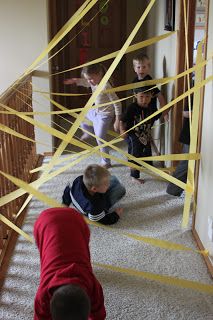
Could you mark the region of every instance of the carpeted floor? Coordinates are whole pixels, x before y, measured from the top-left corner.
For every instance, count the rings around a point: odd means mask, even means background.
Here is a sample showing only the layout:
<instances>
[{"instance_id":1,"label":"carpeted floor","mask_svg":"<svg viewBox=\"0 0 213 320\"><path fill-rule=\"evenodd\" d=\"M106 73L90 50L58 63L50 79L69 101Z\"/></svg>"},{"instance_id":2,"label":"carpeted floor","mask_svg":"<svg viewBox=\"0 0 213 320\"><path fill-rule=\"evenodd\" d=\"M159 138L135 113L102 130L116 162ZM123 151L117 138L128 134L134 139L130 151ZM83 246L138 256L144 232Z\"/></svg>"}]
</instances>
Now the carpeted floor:
<instances>
[{"instance_id":1,"label":"carpeted floor","mask_svg":"<svg viewBox=\"0 0 213 320\"><path fill-rule=\"evenodd\" d=\"M143 175L146 180L145 185L133 184L129 178L129 168L117 165L110 169L111 173L117 176L126 187L127 193L121 202L124 209L124 215L117 224L113 226L113 231L104 230L96 227L91 227L91 251L92 261L96 262L145 271L211 284L212 282L202 257L194 252L172 251L158 248L123 236L117 231L123 231L143 236L147 236L167 240L195 248L190 230L180 230L183 206L183 199L170 196L165 193L166 183L147 175ZM154 281L118 273L98 267L94 267L95 274L103 285L108 320L192 320L213 320L213 296L188 289L168 285ZM5 283L0 296L0 319L15 319L20 320L33 319L33 301L39 281L39 256L35 245L28 243L23 237L19 237L10 265ZM81 174L87 163L99 163L98 157L93 157L85 160L42 186L39 190L61 202L61 196L66 183ZM33 224L38 215L46 206L33 198L22 230L32 235Z\"/></svg>"}]
</instances>

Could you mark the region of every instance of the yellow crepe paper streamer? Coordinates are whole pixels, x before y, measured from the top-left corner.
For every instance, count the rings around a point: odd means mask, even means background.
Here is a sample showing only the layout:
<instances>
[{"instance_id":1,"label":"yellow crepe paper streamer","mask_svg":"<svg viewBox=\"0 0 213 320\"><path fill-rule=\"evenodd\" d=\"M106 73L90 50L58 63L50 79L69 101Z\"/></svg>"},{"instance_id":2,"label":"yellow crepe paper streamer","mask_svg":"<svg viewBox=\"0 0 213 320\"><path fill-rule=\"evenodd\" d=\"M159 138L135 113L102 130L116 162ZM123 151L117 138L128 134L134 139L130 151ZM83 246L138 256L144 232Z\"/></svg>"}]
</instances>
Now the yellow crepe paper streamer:
<instances>
[{"instance_id":1,"label":"yellow crepe paper streamer","mask_svg":"<svg viewBox=\"0 0 213 320\"><path fill-rule=\"evenodd\" d=\"M102 139L101 139L90 132L84 129L82 130L93 137L95 137L104 144L98 147L109 146L113 149L124 155L127 158L136 162L147 169L148 169L153 173L154 173L171 182L174 183L184 189L186 189L186 187L189 192L193 192L192 188L181 181L169 175L164 172L160 172L162 171L150 165L145 162L140 160L139 158L135 158L135 157L125 152L114 145L115 141L117 142L117 139L110 142L106 142ZM139 166L121 159L119 159L112 155L109 155L105 153L100 153L104 156L116 161L129 167L134 168L140 171L144 170Z\"/></svg>"},{"instance_id":2,"label":"yellow crepe paper streamer","mask_svg":"<svg viewBox=\"0 0 213 320\"><path fill-rule=\"evenodd\" d=\"M136 239L138 236L133 235L135 238ZM192 249L183 249L183 250L192 250ZM14 179L17 179L16 182L17 182L17 180L19 180L19 179L15 178ZM34 192L36 191L37 192L37 190L34 190ZM42 194L38 196L42 196ZM20 181L18 181L19 183ZM28 185L26 184L26 185ZM15 180L14 181L15 181ZM25 186L26 187L26 186ZM52 205L52 204L51 204ZM138 239L137 239L138 240ZM162 241L162 240L161 241Z\"/></svg>"},{"instance_id":3,"label":"yellow crepe paper streamer","mask_svg":"<svg viewBox=\"0 0 213 320\"><path fill-rule=\"evenodd\" d=\"M84 119L86 114L89 110L91 105L95 102L96 98L100 93L103 88L103 87L108 80L115 69L117 65L126 51L131 42L139 29L144 20L148 14L151 8L154 4L156 0L151 0L149 4L136 25L128 38L109 68L97 87L96 91L95 91L86 104L83 110L72 126L67 135L67 139L71 139L73 135L74 135L83 119ZM48 166L47 172L44 175L48 173L48 170L52 170L51 169L54 165L54 163L58 157L62 154L63 150L66 148L67 142L62 142L52 158L52 160Z\"/></svg>"},{"instance_id":4,"label":"yellow crepe paper streamer","mask_svg":"<svg viewBox=\"0 0 213 320\"><path fill-rule=\"evenodd\" d=\"M45 175L42 175L38 182L38 179L37 181L38 183L37 186L38 187L44 183L48 180L52 179L54 177L63 172L69 168L75 165L79 162L88 157L90 154L83 156L69 164L49 174L49 173ZM31 198L31 196L29 196L27 200L24 203L18 213L17 216L19 216L29 202ZM91 154L98 151L97 150L102 146L98 146L95 148L90 148L91 152ZM8 197L5 201L5 198L8 196L4 196L4 199L2 199L3 197L0 199L0 206L2 203L3 200L4 202L8 200ZM88 149L89 147L82 143L82 147ZM114 143L121 141L121 139L117 139ZM15 194L13 191L13 196L15 196ZM99 150L98 152L100 154L101 154ZM119 160L117 157L116 160Z\"/></svg>"},{"instance_id":5,"label":"yellow crepe paper streamer","mask_svg":"<svg viewBox=\"0 0 213 320\"><path fill-rule=\"evenodd\" d=\"M196 152L197 144L197 137L199 118L200 95L200 90L195 92L194 96L193 111L192 124L191 129L190 144L189 153L191 153ZM191 199L191 195L186 192L185 199L184 208L183 212L182 227L184 228L188 225L189 219L190 207ZM193 160L189 160L188 167L187 183L188 185L192 185L194 188L194 173L195 163ZM204 41L201 41L198 46L196 63L200 63L202 60L202 48ZM199 84L202 80L202 70L200 70L195 72L195 84Z\"/></svg>"},{"instance_id":6,"label":"yellow crepe paper streamer","mask_svg":"<svg viewBox=\"0 0 213 320\"><path fill-rule=\"evenodd\" d=\"M58 161L54 164L57 165L58 165L64 162L68 162L67 161L72 159L76 157L76 156L80 156L79 157L84 154L89 152L87 151L89 150L85 150L80 152L73 154L75 155L67 156L69 157L59 158ZM48 164L43 164L42 166L34 168L35 169L30 170L30 173L34 173L36 172L45 170L45 168L47 165Z\"/></svg>"},{"instance_id":7,"label":"yellow crepe paper streamer","mask_svg":"<svg viewBox=\"0 0 213 320\"><path fill-rule=\"evenodd\" d=\"M138 159L146 161L152 160L155 161L162 161L169 160L173 161L178 160L199 160L201 158L200 153L195 153L189 154L191 153L185 154L185 153L183 154L172 154L166 155L154 156L144 157L138 158Z\"/></svg>"},{"instance_id":8,"label":"yellow crepe paper streamer","mask_svg":"<svg viewBox=\"0 0 213 320\"><path fill-rule=\"evenodd\" d=\"M39 191L34 188L27 183L22 180L0 171L0 174L7 178L7 179L11 181L16 185L20 187L36 197L38 199L49 205L51 207L61 207L63 206L56 201L55 200L48 197L46 195Z\"/></svg>"},{"instance_id":9,"label":"yellow crepe paper streamer","mask_svg":"<svg viewBox=\"0 0 213 320\"><path fill-rule=\"evenodd\" d=\"M99 149L104 146L109 146L113 149L124 155L127 158L136 162L141 165L141 166L139 166L135 164L118 158L112 155L107 154L101 151L101 155L103 155L108 158L114 160L119 163L123 164L129 167L134 168L140 171L143 171L143 168L140 167L142 166L149 170L171 182L174 183L184 189L186 189L186 187L189 192L194 192L191 188L181 181L154 167L150 165L143 161L139 160L139 158L135 158L135 157L127 153L115 146L114 145L115 141L116 143L121 141L117 139L110 142L107 142L100 138L96 136L92 133L82 128L82 130L91 136L94 137L100 141L104 143L103 144L94 148L93 147L93 152L95 152L95 150Z\"/></svg>"},{"instance_id":10,"label":"yellow crepe paper streamer","mask_svg":"<svg viewBox=\"0 0 213 320\"><path fill-rule=\"evenodd\" d=\"M180 279L173 277L162 275L160 275L148 272L138 271L137 270L124 268L108 265L97 263L93 263L95 266L103 268L116 272L127 274L131 276L136 276L145 278L151 280L158 281L165 284L173 285L185 288L189 288L195 290L196 290L210 294L213 294L213 286L183 279ZM1 214L0 215L0 220L18 233L24 237L24 238L32 243L34 243L33 239L27 234L10 221Z\"/></svg>"},{"instance_id":11,"label":"yellow crepe paper streamer","mask_svg":"<svg viewBox=\"0 0 213 320\"><path fill-rule=\"evenodd\" d=\"M78 33L76 33L74 37L69 41L61 48L55 53L52 55L46 60L37 66L36 69L37 69L50 60L60 52L69 44L75 39L76 39L79 34L88 26L103 9L107 4L110 0L105 0L104 4L100 8L98 12L85 24Z\"/></svg>"},{"instance_id":12,"label":"yellow crepe paper streamer","mask_svg":"<svg viewBox=\"0 0 213 320\"><path fill-rule=\"evenodd\" d=\"M166 179L170 181L171 179L175 179L174 178L169 176L169 180L168 178L168 174ZM180 181L176 179L176 182L174 181L175 184L180 184ZM45 127L43 124L43 129L46 130L47 128L46 124ZM54 129L50 128L48 129L49 131L47 132L50 132ZM150 167L150 168L153 172L154 168L151 166ZM186 188L183 186L185 184L181 183L184 184L180 186L184 189ZM30 122L32 123L33 121L30 117ZM63 139L63 133L62 136L59 137ZM147 165L148 166L147 164L141 164L145 166ZM133 160L134 160L138 161L137 160L133 158ZM160 172L161 171L158 171L158 175ZM55 132L57 132L58 133L55 129L54 128ZM58 136L58 135L59 134L55 135ZM79 144L80 143L76 144L79 145ZM111 143L107 144L110 145L110 144ZM161 174L160 174L161 176L163 175ZM61 136L61 133L59 133L60 134ZM118 148L117 150L119 150ZM173 182L172 180L171 182Z\"/></svg>"},{"instance_id":13,"label":"yellow crepe paper streamer","mask_svg":"<svg viewBox=\"0 0 213 320\"><path fill-rule=\"evenodd\" d=\"M0 170L0 174L7 178L7 179L11 181L16 185L35 196L36 198L45 203L51 207L64 207L64 206L53 199L47 196L33 187L32 185L38 185L38 182L36 183L29 184L17 178L5 173L1 171ZM164 249L175 250L181 250L198 252L203 254L204 252L202 251L194 250L185 246L177 244L167 241L148 237L144 237L124 232L119 232L123 235L126 236L135 240L141 241ZM93 225L104 228L104 229L118 232L116 231L119 231L107 226L103 226L97 223L93 222L86 218L85 219L89 225Z\"/></svg>"},{"instance_id":14,"label":"yellow crepe paper streamer","mask_svg":"<svg viewBox=\"0 0 213 320\"><path fill-rule=\"evenodd\" d=\"M79 157L79 158L65 166L55 171L50 173L45 179L42 177L41 177L35 181L28 185L34 188L37 188L44 183L52 179L56 176L60 174L81 161L82 161L82 157ZM0 206L2 206L12 201L21 196L27 192L25 189L19 189L17 190L11 192L11 193L1 197L0 200ZM86 152L89 152L87 149Z\"/></svg>"},{"instance_id":15,"label":"yellow crepe paper streamer","mask_svg":"<svg viewBox=\"0 0 213 320\"><path fill-rule=\"evenodd\" d=\"M196 84L195 86L173 100L157 111L143 120L139 123L131 128L121 135L119 136L125 135L123 134L127 133L143 123L144 123L154 117L160 113L161 113L169 108L175 104L183 99L190 94L191 94L197 91L209 82L213 80L213 76L210 76L201 82Z\"/></svg>"},{"instance_id":16,"label":"yellow crepe paper streamer","mask_svg":"<svg viewBox=\"0 0 213 320\"><path fill-rule=\"evenodd\" d=\"M146 161L151 160L156 161L175 160L190 160L188 159L198 160L201 158L199 153L195 153L197 154L175 154L156 156L149 157L137 158L137 159ZM77 156L75 154L68 157L61 159L59 159L56 163L56 165L60 164L69 160ZM39 172L37 171L45 170L45 168L46 164L45 164L30 171L30 173ZM174 171L175 170L174 167L170 168L166 167L168 168L160 168L160 170L170 171ZM78 153L79 155L87 151L82 151Z\"/></svg>"},{"instance_id":17,"label":"yellow crepe paper streamer","mask_svg":"<svg viewBox=\"0 0 213 320\"><path fill-rule=\"evenodd\" d=\"M116 89L120 88L124 88L125 86L125 90L135 88L153 84L157 82L162 83L162 86L171 80L177 80L178 78L183 76L189 73L189 70L186 71L176 76L167 78L149 80L136 83L137 84L132 84L119 87L110 89L104 92L113 91L119 91L119 90ZM185 93L169 103L169 106L165 104L166 109L172 106L179 101L184 98L188 95L192 93L192 92L188 91ZM62 110L66 111L67 109L58 103L51 99L50 100L47 96L43 96L49 101L55 105ZM207 62L207 60L203 61L205 62L200 63L194 67L190 69L190 73L191 72L200 68L204 66ZM116 102L123 101L120 99L109 103L105 103L100 105L94 106L90 107L95 109L101 106L105 106ZM128 97L123 99L124 100L128 99L134 96L135 95L132 95ZM162 108L156 112L160 113L162 109ZM73 116L78 117L78 114L74 114ZM212 54L209 59L211 59L213 55L213 54ZM209 79L210 82L213 79ZM84 108L80 108L81 111ZM195 91L192 87L193 92ZM180 98L177 102L177 99ZM122 90L124 89L120 90L121 91L124 91ZM128 130L132 130L132 127L131 129ZM146 121L147 117L145 120Z\"/></svg>"},{"instance_id":18,"label":"yellow crepe paper streamer","mask_svg":"<svg viewBox=\"0 0 213 320\"><path fill-rule=\"evenodd\" d=\"M37 198L51 206L61 206L56 202L52 199L49 198L43 194L39 192L32 187L32 185L38 185L38 181L31 184L31 186L22 181L7 174L2 173L2 174L17 185L21 187L34 195L38 197ZM179 250L182 248L182 250L193 250L188 248L185 249L185 247L180 245L173 244L166 241L161 240L157 240L146 237L140 237L135 235L127 234L123 234L134 239L140 240L150 244L159 246L162 248L167 248ZM69 164L66 168L61 168L60 171L65 170L72 165ZM51 179L54 178L52 174ZM56 173L52 173L55 175L56 177ZM0 201L1 203L3 199L1 199ZM73 163L72 166L75 164L77 163ZM59 172L57 172L58 176ZM48 181L50 178L49 176ZM5 204L4 202L2 205ZM79 161L79 160L80 159L76 160Z\"/></svg>"},{"instance_id":19,"label":"yellow crepe paper streamer","mask_svg":"<svg viewBox=\"0 0 213 320\"><path fill-rule=\"evenodd\" d=\"M174 277L147 272L135 270L134 269L117 267L115 266L98 263L93 262L93 265L97 267L103 268L109 270L123 274L126 274L130 276L142 277L143 278L160 282L164 284L166 284L183 288L191 289L209 294L213 294L213 286L211 285L201 283L194 281L187 280Z\"/></svg>"},{"instance_id":20,"label":"yellow crepe paper streamer","mask_svg":"<svg viewBox=\"0 0 213 320\"><path fill-rule=\"evenodd\" d=\"M195 250L184 245L179 244L175 243L165 240L157 239L158 238L140 236L135 234L124 232L106 225L102 225L96 222L94 222L85 217L86 222L90 225L101 228L105 230L115 232L120 234L126 237L133 239L137 241L143 242L150 245L158 247L162 249L172 250L177 251L190 251L195 253L199 253L203 255L208 255L208 250Z\"/></svg>"},{"instance_id":21,"label":"yellow crepe paper streamer","mask_svg":"<svg viewBox=\"0 0 213 320\"><path fill-rule=\"evenodd\" d=\"M33 239L26 233L19 228L13 223L4 216L1 213L0 216L0 221L1 221L15 231L19 234L21 235L27 240L32 243L34 243Z\"/></svg>"},{"instance_id":22,"label":"yellow crepe paper streamer","mask_svg":"<svg viewBox=\"0 0 213 320\"><path fill-rule=\"evenodd\" d=\"M31 142L46 146L50 146L49 145L37 140L34 140L25 136L26 135L21 134L10 128L4 125L0 124L0 131L2 131L17 137Z\"/></svg>"},{"instance_id":23,"label":"yellow crepe paper streamer","mask_svg":"<svg viewBox=\"0 0 213 320\"><path fill-rule=\"evenodd\" d=\"M203 61L188 69L175 76L162 78L143 81L142 81L135 83L126 84L121 86L111 88L103 91L103 93L108 93L125 91L134 89L145 86L150 86L154 85L153 88L156 88L158 84L160 84L164 85L171 81L174 81L188 74L193 72L198 69L203 67L207 64L210 59L212 59L213 53L211 53L209 57L204 61ZM55 93L38 90L33 91L45 94L49 94L59 96L76 96L87 95L91 95L91 93L85 94L80 94L74 93L76 94L70 93ZM126 98L126 99L131 97L130 96Z\"/></svg>"},{"instance_id":24,"label":"yellow crepe paper streamer","mask_svg":"<svg viewBox=\"0 0 213 320\"><path fill-rule=\"evenodd\" d=\"M99 146L93 149L94 152L98 149L106 145L111 147L117 151L124 154L127 158L133 160L138 163L154 172L171 182L173 182L178 185L184 189L188 187L184 184L184 183L177 179L165 173L142 161L138 160L138 158L136 158L111 145L116 142L114 141L110 142L107 142L103 144L105 145ZM66 135L55 129L51 128L44 124L34 120L31 118L26 116L18 115L20 117L33 124L35 124L39 127L57 137L71 143L71 142L75 145L83 148L89 148L84 144L77 140L72 138L71 140L68 139ZM105 155L111 159L115 159L119 162L131 167L136 168L141 171L140 167L117 158L110 155ZM105 141L88 132L88 134L89 134L104 142ZM3 105L2 106L8 110L12 109ZM190 188L187 189L190 191ZM48 164L47 167L49 166Z\"/></svg>"},{"instance_id":25,"label":"yellow crepe paper streamer","mask_svg":"<svg viewBox=\"0 0 213 320\"><path fill-rule=\"evenodd\" d=\"M188 22L186 14L187 13L186 6L186 0L183 0L184 16L184 22L185 40L185 49L186 67L188 70L189 66L189 55L188 38ZM190 94L188 97L189 114L189 118L190 134L191 136L191 103ZM190 78L188 73L187 76L187 84L189 89L191 87L190 82Z\"/></svg>"},{"instance_id":26,"label":"yellow crepe paper streamer","mask_svg":"<svg viewBox=\"0 0 213 320\"><path fill-rule=\"evenodd\" d=\"M73 27L80 21L83 17L93 6L98 0L86 0L82 5L75 13L59 31L53 38L49 43L47 47L46 48L25 71L24 76L30 73L41 60L58 44Z\"/></svg>"},{"instance_id":27,"label":"yellow crepe paper streamer","mask_svg":"<svg viewBox=\"0 0 213 320\"><path fill-rule=\"evenodd\" d=\"M56 203L52 202L52 199L51 199L47 201L46 199L48 199L45 195L43 198L43 194L39 193L40 194L37 193L38 196L39 194L39 200L40 199L49 205L53 206L54 207ZM21 186L20 181L19 179L15 178L14 177L12 181ZM26 183L22 184L24 185L24 189L29 191L30 192L30 190L29 190L27 188L28 185ZM68 164L70 165L66 166L66 169L65 168L61 168L60 171L65 170L66 170L68 166L69 167L72 165ZM11 176L6 174L4 175L11 179ZM32 188L31 190L34 190L34 192L33 193L31 192L32 194L36 195L35 194L35 190ZM37 185L39 183L34 183L36 182L32 183L33 184ZM0 201L1 203L3 199L1 199ZM54 177L56 175L54 172ZM52 175L51 180L53 176L53 175ZM5 204L4 202L2 205ZM71 164L74 165L74 164L75 163ZM59 172L56 173L59 174ZM41 180L40 178L39 180Z\"/></svg>"},{"instance_id":28,"label":"yellow crepe paper streamer","mask_svg":"<svg viewBox=\"0 0 213 320\"><path fill-rule=\"evenodd\" d=\"M176 33L176 31L175 31L151 38L135 44L134 45L130 45L126 51L125 54L138 50L147 46L149 46L159 41L167 38ZM59 74L64 73L71 71L88 66L93 64L100 63L107 60L112 59L116 57L120 50L119 50L112 53L106 55L99 58L75 67L64 70L63 71L51 74L51 76L54 76Z\"/></svg>"},{"instance_id":29,"label":"yellow crepe paper streamer","mask_svg":"<svg viewBox=\"0 0 213 320\"><path fill-rule=\"evenodd\" d=\"M177 79L202 67L205 66L209 59L211 59L213 55L213 52L208 59L196 65L192 68L181 73L173 77L149 80L140 82L139 83L131 84L110 89L105 91L106 92L122 91L124 90L131 89L153 84L160 83L163 85L167 83L172 80L177 80ZM65 114L67 109L61 105L57 102L51 99L45 95L43 95L46 99L63 111ZM99 108L99 107L108 105L116 102L120 102L124 100L126 100L134 96L135 95L131 95L131 96L111 102L106 103L99 105L91 106L91 108ZM71 113L80 111L84 108L76 108L78 109L74 109L67 111L67 113ZM60 114L60 112L55 111L57 112L52 112L48 113L44 112L44 114ZM37 90L37 92L43 93L45 94L49 94L49 92L42 92L41 90ZM77 119L78 114L74 114L73 117L74 115ZM35 114L43 114L40 112L38 113L32 113Z\"/></svg>"}]
</instances>

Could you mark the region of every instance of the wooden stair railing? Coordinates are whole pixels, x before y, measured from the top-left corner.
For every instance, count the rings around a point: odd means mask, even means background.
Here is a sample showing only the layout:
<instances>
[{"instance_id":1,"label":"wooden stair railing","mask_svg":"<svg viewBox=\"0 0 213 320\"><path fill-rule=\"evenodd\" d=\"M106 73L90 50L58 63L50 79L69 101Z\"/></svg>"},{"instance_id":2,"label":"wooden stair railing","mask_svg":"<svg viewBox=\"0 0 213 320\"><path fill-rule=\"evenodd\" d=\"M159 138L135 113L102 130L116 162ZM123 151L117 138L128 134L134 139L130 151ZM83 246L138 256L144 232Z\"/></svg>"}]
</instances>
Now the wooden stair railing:
<instances>
[{"instance_id":1,"label":"wooden stair railing","mask_svg":"<svg viewBox=\"0 0 213 320\"><path fill-rule=\"evenodd\" d=\"M36 148L35 143L19 138L0 130L0 170L18 178L28 183L32 181L34 177L29 171L36 167L41 157L36 154ZM22 82L15 85L4 93L1 97L0 102L5 105L19 112L23 112L32 111L32 89L31 82L32 78L31 75L23 79ZM34 126L17 116L10 114L0 114L0 124L4 125L25 136L34 140L35 139ZM0 213L10 220L12 222L19 226L22 222L23 218L18 220L15 218L18 212L28 195L26 194L0 207ZM6 257L6 253L11 240L12 230L6 225L0 221L0 269L3 264ZM1 197L19 188L0 174L0 197ZM0 110L6 111L1 105Z\"/></svg>"}]
</instances>

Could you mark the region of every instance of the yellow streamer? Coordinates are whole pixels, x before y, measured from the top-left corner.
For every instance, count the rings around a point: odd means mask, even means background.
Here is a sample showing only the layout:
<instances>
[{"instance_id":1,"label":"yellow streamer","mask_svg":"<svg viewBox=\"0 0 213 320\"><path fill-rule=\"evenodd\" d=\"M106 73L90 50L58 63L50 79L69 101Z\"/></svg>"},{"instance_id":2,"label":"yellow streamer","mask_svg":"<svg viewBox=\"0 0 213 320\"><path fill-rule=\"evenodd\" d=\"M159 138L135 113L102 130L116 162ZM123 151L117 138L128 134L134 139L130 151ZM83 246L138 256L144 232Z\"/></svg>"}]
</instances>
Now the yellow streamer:
<instances>
[{"instance_id":1,"label":"yellow streamer","mask_svg":"<svg viewBox=\"0 0 213 320\"><path fill-rule=\"evenodd\" d=\"M115 232L121 234L121 235L135 240L138 241L163 249L178 251L188 251L201 254L204 255L208 255L208 251L206 250L195 250L191 248L187 247L183 245L164 240L158 239L157 238L141 236L121 231L119 229L115 229L109 226L102 225L96 222L94 222L85 217L86 222L90 225L101 228L105 230Z\"/></svg>"},{"instance_id":2,"label":"yellow streamer","mask_svg":"<svg viewBox=\"0 0 213 320\"><path fill-rule=\"evenodd\" d=\"M2 175L11 181L16 185L25 190L33 195L38 199L49 205L51 207L61 207L63 206L53 199L51 199L47 196L34 188L27 183L17 178L5 173L1 171L0 172L1 176Z\"/></svg>"},{"instance_id":3,"label":"yellow streamer","mask_svg":"<svg viewBox=\"0 0 213 320\"><path fill-rule=\"evenodd\" d=\"M161 40L165 39L170 36L176 33L176 31L174 31L158 36L154 37L144 41L137 43L133 45L129 46L125 53L126 54L137 50L153 44ZM93 64L100 63L107 60L115 58L119 52L120 51L115 51L115 52L108 54L99 58L75 67L64 70L63 71L52 74L52 76L71 71L88 66Z\"/></svg>"},{"instance_id":4,"label":"yellow streamer","mask_svg":"<svg viewBox=\"0 0 213 320\"><path fill-rule=\"evenodd\" d=\"M106 264L94 263L93 261L93 265L102 268L110 270L116 272L129 275L129 276L133 276L142 277L146 279L157 281L166 284L194 290L203 292L209 294L213 294L213 286L211 285L201 283L193 281L182 279L181 279L174 277L162 275L157 274L148 272L140 271L128 268L123 268L110 265Z\"/></svg>"},{"instance_id":5,"label":"yellow streamer","mask_svg":"<svg viewBox=\"0 0 213 320\"><path fill-rule=\"evenodd\" d=\"M13 223L1 214L0 215L0 221L1 221L15 231L19 234L23 236L24 238L32 243L34 243L33 239L26 233L19 228Z\"/></svg>"},{"instance_id":6,"label":"yellow streamer","mask_svg":"<svg viewBox=\"0 0 213 320\"><path fill-rule=\"evenodd\" d=\"M191 131L190 144L189 153L191 153L196 152L197 144L197 137L199 118L200 95L200 90L196 90L194 94L193 113ZM191 195L186 192L185 199L184 208L183 212L182 227L185 228L188 224L190 211ZM187 185L191 185L194 189L194 173L195 163L193 160L189 160L188 166ZM199 64L202 60L202 50L203 42L205 41L201 41L198 46L196 63L198 63ZM201 82L202 84L202 70L198 69L200 70L195 72L195 84L199 84Z\"/></svg>"},{"instance_id":7,"label":"yellow streamer","mask_svg":"<svg viewBox=\"0 0 213 320\"><path fill-rule=\"evenodd\" d=\"M24 74L24 76L30 73L41 60L57 45L72 28L80 21L83 17L93 6L98 0L86 0L82 5L68 21L59 31L50 42L47 47L35 60L27 69Z\"/></svg>"},{"instance_id":8,"label":"yellow streamer","mask_svg":"<svg viewBox=\"0 0 213 320\"><path fill-rule=\"evenodd\" d=\"M64 206L53 199L47 196L34 188L32 185L38 185L38 181L30 184L28 184L25 182L8 174L4 173L1 170L0 173L1 174L8 179L21 188L35 196L36 198L45 203L51 207L62 207ZM204 254L204 251L202 251L194 250L185 246L174 243L167 241L148 237L144 237L124 232L119 232L123 235L126 236L135 240L142 241L149 244L165 249L174 250L178 250L193 251L198 252ZM103 226L97 223L93 222L86 218L85 219L88 224L104 228L104 229L112 231L115 231L113 228L107 226ZM116 228L116 233L118 231Z\"/></svg>"},{"instance_id":9,"label":"yellow streamer","mask_svg":"<svg viewBox=\"0 0 213 320\"><path fill-rule=\"evenodd\" d=\"M108 80L112 73L115 69L117 65L126 51L131 42L139 29L145 18L148 14L151 8L154 4L156 0L151 0L149 4L139 20L135 27L123 46L106 73L97 87L96 91L93 94L86 104L83 110L72 126L67 135L68 140L69 138L70 140L77 130L80 124L89 110L91 105L94 103L97 97L100 93L103 87ZM50 164L49 165L47 172L53 167L56 160L61 154L66 147L67 143L68 142L62 142L54 155Z\"/></svg>"}]
</instances>

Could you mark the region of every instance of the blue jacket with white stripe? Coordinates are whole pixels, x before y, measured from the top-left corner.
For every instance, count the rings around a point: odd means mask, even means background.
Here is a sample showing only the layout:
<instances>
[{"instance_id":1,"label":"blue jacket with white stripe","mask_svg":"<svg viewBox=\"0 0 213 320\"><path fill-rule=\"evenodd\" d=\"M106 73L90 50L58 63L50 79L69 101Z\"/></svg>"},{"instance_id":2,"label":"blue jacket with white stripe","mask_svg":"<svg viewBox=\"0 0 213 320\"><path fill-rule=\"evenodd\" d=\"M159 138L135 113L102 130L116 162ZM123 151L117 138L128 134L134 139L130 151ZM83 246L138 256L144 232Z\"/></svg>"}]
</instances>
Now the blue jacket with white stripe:
<instances>
[{"instance_id":1,"label":"blue jacket with white stripe","mask_svg":"<svg viewBox=\"0 0 213 320\"><path fill-rule=\"evenodd\" d=\"M72 203L78 211L88 217L91 221L98 222L103 224L108 225L116 223L119 219L119 215L115 212L109 212L106 195L103 193L98 193L98 192L93 195L90 194L87 189L83 182L83 176L78 176L73 182L72 187L69 183L66 187L63 194L62 199L63 204L68 206Z\"/></svg>"}]
</instances>

